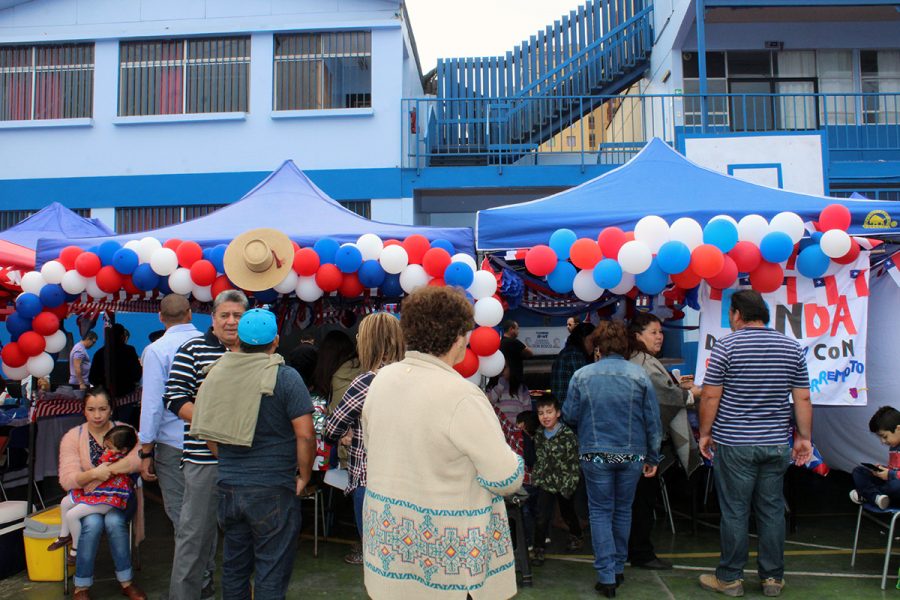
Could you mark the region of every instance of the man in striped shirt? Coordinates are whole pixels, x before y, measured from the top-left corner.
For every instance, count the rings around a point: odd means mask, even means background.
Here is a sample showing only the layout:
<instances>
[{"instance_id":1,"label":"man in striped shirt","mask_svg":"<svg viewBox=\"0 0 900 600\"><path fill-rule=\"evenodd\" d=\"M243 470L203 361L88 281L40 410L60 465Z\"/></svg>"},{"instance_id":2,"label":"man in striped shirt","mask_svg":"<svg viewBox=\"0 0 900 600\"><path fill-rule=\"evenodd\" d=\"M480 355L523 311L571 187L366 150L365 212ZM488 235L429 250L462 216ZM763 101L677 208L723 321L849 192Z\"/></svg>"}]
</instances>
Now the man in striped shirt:
<instances>
[{"instance_id":1,"label":"man in striped shirt","mask_svg":"<svg viewBox=\"0 0 900 600\"><path fill-rule=\"evenodd\" d=\"M212 575L215 570L215 559L217 536L217 460L205 442L189 436L194 400L206 374L203 369L213 363L227 351L238 348L237 325L249 305L246 296L238 290L226 290L218 295L213 304L212 327L205 335L187 341L178 350L172 363L163 398L167 409L185 421L182 463L185 485L179 524L176 528L175 548L169 594L169 600L194 600L213 596Z\"/></svg>"},{"instance_id":2,"label":"man in striped shirt","mask_svg":"<svg viewBox=\"0 0 900 600\"><path fill-rule=\"evenodd\" d=\"M769 310L760 294L749 289L732 294L728 319L733 332L717 342L712 352L703 384L700 409L700 450L706 458L712 460L721 514L721 557L716 573L700 576L700 587L734 597L743 595L743 570L748 558L748 524L752 505L756 513L758 534L758 571L764 594L777 597L783 587L785 529L783 495L783 477L792 459L795 464L802 465L810 460L812 411L806 361L800 344L765 325L769 322ZM792 454L788 447L791 412L789 397L793 398L796 433Z\"/></svg>"}]
</instances>

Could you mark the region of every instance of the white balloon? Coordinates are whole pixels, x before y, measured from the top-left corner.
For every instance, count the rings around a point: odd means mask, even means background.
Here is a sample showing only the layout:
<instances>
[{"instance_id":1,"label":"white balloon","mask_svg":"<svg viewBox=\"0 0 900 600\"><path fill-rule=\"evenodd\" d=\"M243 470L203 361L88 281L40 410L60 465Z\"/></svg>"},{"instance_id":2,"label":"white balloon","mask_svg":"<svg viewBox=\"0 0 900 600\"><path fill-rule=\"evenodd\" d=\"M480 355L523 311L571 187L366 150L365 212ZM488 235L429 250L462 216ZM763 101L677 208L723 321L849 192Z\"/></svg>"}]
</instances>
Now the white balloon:
<instances>
[{"instance_id":1,"label":"white balloon","mask_svg":"<svg viewBox=\"0 0 900 600\"><path fill-rule=\"evenodd\" d=\"M66 293L71 294L80 294L85 291L88 280L73 269L66 272L61 281L61 286Z\"/></svg>"},{"instance_id":2,"label":"white balloon","mask_svg":"<svg viewBox=\"0 0 900 600\"><path fill-rule=\"evenodd\" d=\"M472 383L480 388L483 388L483 376L480 371L476 370L474 374L465 379Z\"/></svg>"},{"instance_id":3,"label":"white balloon","mask_svg":"<svg viewBox=\"0 0 900 600\"><path fill-rule=\"evenodd\" d=\"M54 365L54 359L47 353L42 351L42 353L27 360L25 367L30 374L35 377L46 377L52 372Z\"/></svg>"},{"instance_id":4,"label":"white balloon","mask_svg":"<svg viewBox=\"0 0 900 600\"><path fill-rule=\"evenodd\" d=\"M66 345L67 341L65 333L61 330L57 330L55 333L49 336L45 336L46 346L45 348L46 352L53 353L60 352Z\"/></svg>"},{"instance_id":5,"label":"white balloon","mask_svg":"<svg viewBox=\"0 0 900 600\"><path fill-rule=\"evenodd\" d=\"M211 302L213 298L212 297L211 286L201 286L193 285L191 292L192 296L199 302Z\"/></svg>"},{"instance_id":6,"label":"white balloon","mask_svg":"<svg viewBox=\"0 0 900 600\"><path fill-rule=\"evenodd\" d=\"M473 282L466 290L477 300L493 296L497 289L497 283L495 275L488 271L484 270L478 270L474 272Z\"/></svg>"},{"instance_id":7,"label":"white balloon","mask_svg":"<svg viewBox=\"0 0 900 600\"><path fill-rule=\"evenodd\" d=\"M729 221L730 222L737 227L738 223L734 218L729 215L722 214L712 217L709 221L709 223L720 219Z\"/></svg>"},{"instance_id":8,"label":"white balloon","mask_svg":"<svg viewBox=\"0 0 900 600\"><path fill-rule=\"evenodd\" d=\"M780 231L786 233L791 239L794 244L798 243L803 236L805 230L802 218L795 213L786 211L774 216L770 222L770 231Z\"/></svg>"},{"instance_id":9,"label":"white balloon","mask_svg":"<svg viewBox=\"0 0 900 600\"><path fill-rule=\"evenodd\" d=\"M183 267L178 269L170 275L168 281L169 287L175 294L186 295L192 292L194 286L189 269Z\"/></svg>"},{"instance_id":10,"label":"white balloon","mask_svg":"<svg viewBox=\"0 0 900 600\"><path fill-rule=\"evenodd\" d=\"M86 279L85 290L88 294L90 296L95 299L101 299L106 297L107 293L99 288L97 285L95 277L91 277Z\"/></svg>"},{"instance_id":11,"label":"white balloon","mask_svg":"<svg viewBox=\"0 0 900 600\"><path fill-rule=\"evenodd\" d=\"M273 287L273 289L281 294L289 294L295 291L299 277L296 272L292 269L287 271L287 274L284 279Z\"/></svg>"},{"instance_id":12,"label":"white balloon","mask_svg":"<svg viewBox=\"0 0 900 600\"><path fill-rule=\"evenodd\" d=\"M697 221L688 217L681 217L672 224L669 230L669 236L671 240L682 242L691 250L703 244L703 229Z\"/></svg>"},{"instance_id":13,"label":"white balloon","mask_svg":"<svg viewBox=\"0 0 900 600\"><path fill-rule=\"evenodd\" d=\"M178 260L175 251L169 248L161 247L153 251L150 261L151 268L157 275L164 276L172 275L178 268Z\"/></svg>"},{"instance_id":14,"label":"white balloon","mask_svg":"<svg viewBox=\"0 0 900 600\"><path fill-rule=\"evenodd\" d=\"M318 286L315 281L315 276L300 276L295 287L295 291L298 297L305 302L313 302L321 298L324 292Z\"/></svg>"},{"instance_id":15,"label":"white balloon","mask_svg":"<svg viewBox=\"0 0 900 600\"><path fill-rule=\"evenodd\" d=\"M750 214L740 219L738 226L739 241L748 241L758 246L763 238L769 231L769 225L765 218L757 214Z\"/></svg>"},{"instance_id":16,"label":"white balloon","mask_svg":"<svg viewBox=\"0 0 900 600\"><path fill-rule=\"evenodd\" d=\"M505 358L502 352L498 350L494 354L487 356L479 357L479 370L480 374L486 377L493 377L500 374L503 370L505 365Z\"/></svg>"},{"instance_id":17,"label":"white balloon","mask_svg":"<svg viewBox=\"0 0 900 600\"><path fill-rule=\"evenodd\" d=\"M11 367L3 363L2 369L7 378L11 380L22 380L28 376L28 371L26 366L24 365L20 367Z\"/></svg>"},{"instance_id":18,"label":"white balloon","mask_svg":"<svg viewBox=\"0 0 900 600\"><path fill-rule=\"evenodd\" d=\"M573 292L577 298L585 302L592 302L598 299L602 296L604 289L597 286L593 278L593 269L585 269L578 272L573 281Z\"/></svg>"},{"instance_id":19,"label":"white balloon","mask_svg":"<svg viewBox=\"0 0 900 600\"><path fill-rule=\"evenodd\" d=\"M481 326L492 327L499 325L503 318L504 314L504 310L500 301L493 297L486 297L476 301L474 305L474 319L477 325Z\"/></svg>"},{"instance_id":20,"label":"white balloon","mask_svg":"<svg viewBox=\"0 0 900 600\"><path fill-rule=\"evenodd\" d=\"M40 271L29 271L22 276L21 283L21 287L23 291L28 293L39 294L41 289L46 283Z\"/></svg>"},{"instance_id":21,"label":"white balloon","mask_svg":"<svg viewBox=\"0 0 900 600\"><path fill-rule=\"evenodd\" d=\"M624 243L619 251L618 260L623 271L629 273L637 275L644 272L650 267L652 260L652 254L650 249L647 245L640 241L635 240Z\"/></svg>"},{"instance_id":22,"label":"white balloon","mask_svg":"<svg viewBox=\"0 0 900 600\"><path fill-rule=\"evenodd\" d=\"M41 267L40 273L46 283L55 284L60 284L66 272L65 266L62 263L55 261L49 261Z\"/></svg>"},{"instance_id":23,"label":"white balloon","mask_svg":"<svg viewBox=\"0 0 900 600\"><path fill-rule=\"evenodd\" d=\"M831 258L839 258L847 254L850 250L852 246L852 242L850 237L845 231L837 229L832 229L824 233L820 241L820 246L823 252Z\"/></svg>"},{"instance_id":24,"label":"white balloon","mask_svg":"<svg viewBox=\"0 0 900 600\"><path fill-rule=\"evenodd\" d=\"M462 262L468 265L472 270L474 272L479 271L475 259L471 256L464 253L455 253L451 258L451 262Z\"/></svg>"},{"instance_id":25,"label":"white balloon","mask_svg":"<svg viewBox=\"0 0 900 600\"><path fill-rule=\"evenodd\" d=\"M146 263L150 262L154 252L162 247L161 242L155 238L149 236L141 239L139 242L138 254L140 263Z\"/></svg>"},{"instance_id":26,"label":"white balloon","mask_svg":"<svg viewBox=\"0 0 900 600\"><path fill-rule=\"evenodd\" d=\"M421 287L427 285L430 278L422 266L414 264L408 266L401 272L399 280L402 289L408 294Z\"/></svg>"},{"instance_id":27,"label":"white balloon","mask_svg":"<svg viewBox=\"0 0 900 600\"><path fill-rule=\"evenodd\" d=\"M126 242L123 247L131 250L138 254L140 247L140 240L131 240Z\"/></svg>"},{"instance_id":28,"label":"white balloon","mask_svg":"<svg viewBox=\"0 0 900 600\"><path fill-rule=\"evenodd\" d=\"M635 240L642 242L654 253L670 238L669 226L663 218L655 215L650 215L642 218L636 223L634 231Z\"/></svg>"},{"instance_id":29,"label":"white balloon","mask_svg":"<svg viewBox=\"0 0 900 600\"><path fill-rule=\"evenodd\" d=\"M632 274L623 272L622 279L618 285L609 290L614 294L619 295L623 295L631 291L635 284L635 278Z\"/></svg>"},{"instance_id":30,"label":"white balloon","mask_svg":"<svg viewBox=\"0 0 900 600\"><path fill-rule=\"evenodd\" d=\"M383 249L379 259L380 264L387 274L399 274L408 266L408 254L403 246L397 245L391 245Z\"/></svg>"},{"instance_id":31,"label":"white balloon","mask_svg":"<svg viewBox=\"0 0 900 600\"><path fill-rule=\"evenodd\" d=\"M382 239L374 233L366 233L359 237L356 243L357 248L360 250L363 260L378 260L384 248Z\"/></svg>"}]
</instances>

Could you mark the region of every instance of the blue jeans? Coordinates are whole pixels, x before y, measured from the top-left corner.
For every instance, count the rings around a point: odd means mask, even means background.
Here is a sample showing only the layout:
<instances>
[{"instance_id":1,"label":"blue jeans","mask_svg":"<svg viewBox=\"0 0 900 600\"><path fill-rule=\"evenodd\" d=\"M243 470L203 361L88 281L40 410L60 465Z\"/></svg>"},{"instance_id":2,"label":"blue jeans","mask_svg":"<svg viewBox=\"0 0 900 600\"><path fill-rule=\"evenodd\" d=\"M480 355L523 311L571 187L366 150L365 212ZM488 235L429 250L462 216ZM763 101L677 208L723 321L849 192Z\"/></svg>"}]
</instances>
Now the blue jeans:
<instances>
[{"instance_id":1,"label":"blue jeans","mask_svg":"<svg viewBox=\"0 0 900 600\"><path fill-rule=\"evenodd\" d=\"M615 575L623 573L628 551L628 544L630 529L632 504L638 480L641 476L642 463L634 462L615 464L599 463L583 461L581 466L585 477L587 490L592 542L595 558L594 563L598 582L611 585L615 584Z\"/></svg>"},{"instance_id":2,"label":"blue jeans","mask_svg":"<svg viewBox=\"0 0 900 600\"><path fill-rule=\"evenodd\" d=\"M783 478L790 462L790 451L788 445L752 446L729 446L718 444L713 462L713 471L721 513L720 532L721 558L716 574L721 581L730 582L743 578L743 571L748 559L749 535L748 531L751 508L755 512L758 535L758 574L761 579L771 578L782 579L784 571L784 550L785 532Z\"/></svg>"},{"instance_id":3,"label":"blue jeans","mask_svg":"<svg viewBox=\"0 0 900 600\"><path fill-rule=\"evenodd\" d=\"M108 543L115 567L117 580L121 582L131 581L133 577L132 571L128 521L123 510L113 509L104 515L92 514L82 518L82 529L78 544L75 574L73 581L75 587L82 588L89 588L93 582L94 565L102 534L105 528L107 533Z\"/></svg>"},{"instance_id":4,"label":"blue jeans","mask_svg":"<svg viewBox=\"0 0 900 600\"><path fill-rule=\"evenodd\" d=\"M351 491L353 502L355 520L360 539L362 541L363 535L362 519L364 500L365 500L366 488L365 486L358 486Z\"/></svg>"},{"instance_id":5,"label":"blue jeans","mask_svg":"<svg viewBox=\"0 0 900 600\"><path fill-rule=\"evenodd\" d=\"M896 479L886 481L874 476L869 469L861 466L856 466L852 473L855 488L865 501L874 504L876 495L888 495L892 505L896 506L900 505L900 480Z\"/></svg>"},{"instance_id":6,"label":"blue jeans","mask_svg":"<svg viewBox=\"0 0 900 600\"><path fill-rule=\"evenodd\" d=\"M224 532L223 549L222 596L224 600L250 600L254 593L256 598L277 599L285 598L292 571L301 519L298 498L293 491L283 487L272 487L266 488L218 484L218 522ZM254 592L251 593L250 579L255 570Z\"/></svg>"}]
</instances>

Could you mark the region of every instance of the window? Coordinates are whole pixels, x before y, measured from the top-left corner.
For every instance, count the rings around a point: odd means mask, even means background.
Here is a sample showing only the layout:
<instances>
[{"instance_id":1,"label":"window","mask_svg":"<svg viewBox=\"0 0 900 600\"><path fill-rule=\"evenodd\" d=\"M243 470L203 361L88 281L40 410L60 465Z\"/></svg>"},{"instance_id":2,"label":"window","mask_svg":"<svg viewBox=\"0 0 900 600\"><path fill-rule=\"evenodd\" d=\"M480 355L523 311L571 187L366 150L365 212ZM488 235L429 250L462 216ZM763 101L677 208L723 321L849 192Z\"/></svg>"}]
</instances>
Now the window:
<instances>
[{"instance_id":1,"label":"window","mask_svg":"<svg viewBox=\"0 0 900 600\"><path fill-rule=\"evenodd\" d=\"M880 94L879 96L872 96L864 97L864 118L866 124L900 124L900 50L860 51L860 66L862 85L862 92Z\"/></svg>"},{"instance_id":2,"label":"window","mask_svg":"<svg viewBox=\"0 0 900 600\"><path fill-rule=\"evenodd\" d=\"M597 147L596 136L596 134L590 132L588 142L589 148L593 149Z\"/></svg>"},{"instance_id":3,"label":"window","mask_svg":"<svg viewBox=\"0 0 900 600\"><path fill-rule=\"evenodd\" d=\"M819 50L816 54L817 72L819 91L826 95L821 98L819 103L824 122L830 125L843 125L855 123L857 109L854 85L853 53L849 50Z\"/></svg>"},{"instance_id":4,"label":"window","mask_svg":"<svg viewBox=\"0 0 900 600\"><path fill-rule=\"evenodd\" d=\"M371 107L371 33L365 31L322 33L283 34L275 36L274 67L274 110L336 109Z\"/></svg>"},{"instance_id":5,"label":"window","mask_svg":"<svg viewBox=\"0 0 900 600\"><path fill-rule=\"evenodd\" d=\"M225 204L211 204L207 205L192 205L184 207L183 220L186 221L205 216L225 206Z\"/></svg>"},{"instance_id":6,"label":"window","mask_svg":"<svg viewBox=\"0 0 900 600\"><path fill-rule=\"evenodd\" d=\"M359 200L357 201L341 201L340 204L353 212L365 218L370 219L371 217L371 200Z\"/></svg>"},{"instance_id":7,"label":"window","mask_svg":"<svg viewBox=\"0 0 900 600\"><path fill-rule=\"evenodd\" d=\"M248 108L248 81L250 57L250 37L228 37L169 40L146 40L120 43L119 116L130 116L234 112L246 112Z\"/></svg>"},{"instance_id":8,"label":"window","mask_svg":"<svg viewBox=\"0 0 900 600\"><path fill-rule=\"evenodd\" d=\"M87 118L92 116L94 53L94 44L62 44L34 46L0 46L0 121L54 119Z\"/></svg>"},{"instance_id":9,"label":"window","mask_svg":"<svg viewBox=\"0 0 900 600\"><path fill-rule=\"evenodd\" d=\"M706 52L707 72L707 90L712 96L707 99L707 121L709 126L717 128L728 127L729 122L727 101L725 97L714 95L727 93L725 52ZM693 95L699 94L699 64L696 52L686 52L682 54L683 68L683 93L688 97L684 97L684 123L686 127L699 127L701 123L701 99Z\"/></svg>"}]
</instances>

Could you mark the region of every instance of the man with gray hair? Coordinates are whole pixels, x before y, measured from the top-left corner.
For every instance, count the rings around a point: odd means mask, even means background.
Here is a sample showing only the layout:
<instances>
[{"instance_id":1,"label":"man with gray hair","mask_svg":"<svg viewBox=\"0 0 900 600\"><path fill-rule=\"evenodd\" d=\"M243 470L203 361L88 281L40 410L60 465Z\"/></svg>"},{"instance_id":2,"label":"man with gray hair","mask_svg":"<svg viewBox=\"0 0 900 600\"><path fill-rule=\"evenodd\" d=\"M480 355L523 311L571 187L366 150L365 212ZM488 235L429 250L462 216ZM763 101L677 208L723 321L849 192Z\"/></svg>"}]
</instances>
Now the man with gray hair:
<instances>
[{"instance_id":1,"label":"man with gray hair","mask_svg":"<svg viewBox=\"0 0 900 600\"><path fill-rule=\"evenodd\" d=\"M205 442L189 435L194 403L197 392L206 375L205 368L214 362L227 351L237 349L239 344L237 332L238 323L250 304L242 291L226 290L216 297L213 304L212 327L202 336L188 341L180 347L173 360L163 398L166 408L185 421L182 462L185 485L180 517L176 531L175 548L169 594L170 600L193 600L215 596L211 577L214 571L217 536L217 498L216 494L217 460Z\"/></svg>"}]
</instances>

